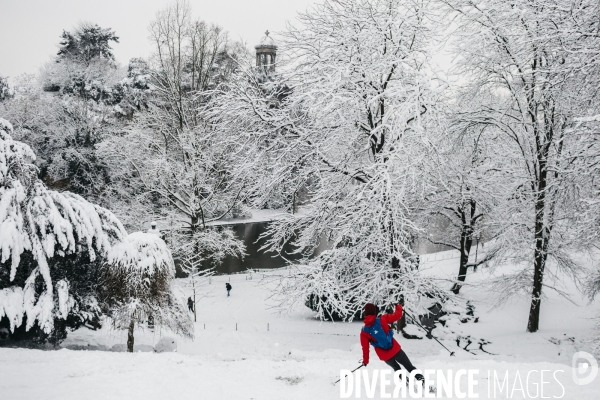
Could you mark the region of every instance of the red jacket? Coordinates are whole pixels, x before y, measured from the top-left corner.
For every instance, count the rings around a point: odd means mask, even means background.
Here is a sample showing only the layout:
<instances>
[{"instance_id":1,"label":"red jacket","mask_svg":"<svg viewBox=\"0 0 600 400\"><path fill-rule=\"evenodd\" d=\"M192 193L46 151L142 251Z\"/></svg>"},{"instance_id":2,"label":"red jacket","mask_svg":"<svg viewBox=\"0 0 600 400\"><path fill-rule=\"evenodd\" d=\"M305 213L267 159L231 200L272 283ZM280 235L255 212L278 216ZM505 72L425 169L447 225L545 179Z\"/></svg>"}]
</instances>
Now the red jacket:
<instances>
[{"instance_id":1,"label":"red jacket","mask_svg":"<svg viewBox=\"0 0 600 400\"><path fill-rule=\"evenodd\" d=\"M386 314L380 317L380 322L387 336L389 332L389 328L388 324L397 321L402 317L403 311L402 306L398 304L393 314ZM392 340L393 343L391 348L386 350L381 348L375 347L375 351L381 361L385 361L390 359L400 351L401 347L394 337ZM360 338L363 354L363 362L366 366L369 361L369 344L374 341L374 338L369 334L361 330ZM364 318L365 327L373 325L377 317L374 315L369 315Z\"/></svg>"}]
</instances>

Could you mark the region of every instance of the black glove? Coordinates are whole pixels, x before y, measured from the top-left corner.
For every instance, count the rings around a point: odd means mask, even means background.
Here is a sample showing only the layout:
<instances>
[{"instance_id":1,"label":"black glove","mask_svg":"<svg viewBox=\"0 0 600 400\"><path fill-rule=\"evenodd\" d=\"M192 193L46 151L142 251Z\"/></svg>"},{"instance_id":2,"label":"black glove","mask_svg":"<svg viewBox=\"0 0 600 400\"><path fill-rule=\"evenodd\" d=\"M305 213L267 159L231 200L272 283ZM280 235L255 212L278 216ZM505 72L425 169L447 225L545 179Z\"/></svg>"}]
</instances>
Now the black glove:
<instances>
[{"instance_id":1,"label":"black glove","mask_svg":"<svg viewBox=\"0 0 600 400\"><path fill-rule=\"evenodd\" d=\"M403 306L404 306L404 296L402 293L399 297L398 303Z\"/></svg>"}]
</instances>

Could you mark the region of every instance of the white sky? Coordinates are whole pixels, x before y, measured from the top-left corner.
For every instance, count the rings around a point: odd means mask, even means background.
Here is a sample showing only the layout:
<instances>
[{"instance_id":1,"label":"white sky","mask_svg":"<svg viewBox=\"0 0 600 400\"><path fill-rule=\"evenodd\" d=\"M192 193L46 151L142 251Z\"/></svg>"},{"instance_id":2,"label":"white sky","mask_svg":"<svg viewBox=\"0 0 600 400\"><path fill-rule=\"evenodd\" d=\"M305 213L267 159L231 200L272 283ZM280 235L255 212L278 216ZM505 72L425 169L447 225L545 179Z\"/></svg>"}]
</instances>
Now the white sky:
<instances>
[{"instance_id":1,"label":"white sky","mask_svg":"<svg viewBox=\"0 0 600 400\"><path fill-rule=\"evenodd\" d=\"M111 27L120 39L120 43L112 45L118 62L125 65L132 57L146 57L152 49L148 40L148 25L154 19L156 12L170 4L172 0L0 0L0 76L14 77L23 73L34 73L57 52L61 34L63 30L69 31L81 21L96 23L103 28ZM196 16L208 22L217 23L229 32L231 39L237 40L241 39L251 46L257 44L266 29L274 32L284 30L286 21L294 19L297 11L305 11L308 6L319 0L189 0Z\"/></svg>"}]
</instances>

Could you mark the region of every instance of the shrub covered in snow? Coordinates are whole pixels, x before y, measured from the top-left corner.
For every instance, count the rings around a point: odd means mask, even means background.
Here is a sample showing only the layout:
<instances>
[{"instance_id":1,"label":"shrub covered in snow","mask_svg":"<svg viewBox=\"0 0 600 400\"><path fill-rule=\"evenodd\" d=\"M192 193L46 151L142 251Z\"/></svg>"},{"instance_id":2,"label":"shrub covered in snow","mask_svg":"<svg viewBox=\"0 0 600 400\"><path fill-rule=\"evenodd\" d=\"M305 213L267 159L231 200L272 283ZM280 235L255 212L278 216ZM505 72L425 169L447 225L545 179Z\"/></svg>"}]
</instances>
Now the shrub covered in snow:
<instances>
[{"instance_id":1,"label":"shrub covered in snow","mask_svg":"<svg viewBox=\"0 0 600 400\"><path fill-rule=\"evenodd\" d=\"M167 352L176 352L177 350L177 343L175 339L176 338L166 336L161 338L154 348L154 351L158 353Z\"/></svg>"},{"instance_id":2,"label":"shrub covered in snow","mask_svg":"<svg viewBox=\"0 0 600 400\"><path fill-rule=\"evenodd\" d=\"M105 304L116 328L129 328L128 350L133 351L134 340L133 335L135 324L147 321L151 319L155 325L167 327L176 333L189 337L193 337L193 325L183 302L175 294L172 289L171 283L175 276L175 267L171 253L164 241L156 235L138 232L129 235L120 243L114 246L108 254L108 262L103 275L103 285Z\"/></svg>"},{"instance_id":3,"label":"shrub covered in snow","mask_svg":"<svg viewBox=\"0 0 600 400\"><path fill-rule=\"evenodd\" d=\"M51 333L57 320L65 321L76 313L80 323L98 308L89 283L83 283L95 270L96 263L106 255L112 244L124 237L126 233L121 223L110 211L90 203L78 195L49 190L37 177L37 168L31 163L35 158L35 154L26 144L13 140L10 134L12 127L8 121L0 119L0 324L14 332L19 327L26 332L35 326L46 335Z\"/></svg>"}]
</instances>

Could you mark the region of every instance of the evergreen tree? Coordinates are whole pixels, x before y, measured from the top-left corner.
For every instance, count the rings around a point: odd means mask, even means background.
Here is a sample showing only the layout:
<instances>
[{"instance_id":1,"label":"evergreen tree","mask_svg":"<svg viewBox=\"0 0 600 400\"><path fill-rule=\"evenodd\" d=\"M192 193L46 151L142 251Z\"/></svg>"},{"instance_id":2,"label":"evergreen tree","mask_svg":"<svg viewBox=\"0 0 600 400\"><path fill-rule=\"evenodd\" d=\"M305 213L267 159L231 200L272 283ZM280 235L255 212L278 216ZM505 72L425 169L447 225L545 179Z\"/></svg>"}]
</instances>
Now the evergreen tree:
<instances>
[{"instance_id":1,"label":"evergreen tree","mask_svg":"<svg viewBox=\"0 0 600 400\"><path fill-rule=\"evenodd\" d=\"M88 65L92 60L99 59L114 61L114 57L111 46L111 42L119 43L119 39L111 28L102 28L97 25L87 22L79 25L73 33L64 30L61 36L60 48L57 54L59 57L57 61L59 62L66 59L74 59L80 62Z\"/></svg>"},{"instance_id":2,"label":"evergreen tree","mask_svg":"<svg viewBox=\"0 0 600 400\"><path fill-rule=\"evenodd\" d=\"M61 193L47 189L37 176L37 168L31 163L35 158L35 153L26 144L13 140L10 134L13 126L5 120L0 118L0 325L8 327L14 336L16 329L21 328L17 333L25 333L31 329L40 333L38 339L45 340L54 333L58 321L63 330L67 325L75 326L89 321L98 311L94 287L96 282L98 262L104 258L111 246L125 236L126 232L117 218L109 211L86 201L80 196L66 192ZM54 335L58 340L65 335Z\"/></svg>"},{"instance_id":3,"label":"evergreen tree","mask_svg":"<svg viewBox=\"0 0 600 400\"><path fill-rule=\"evenodd\" d=\"M13 91L10 87L8 83L8 79L5 77L1 77L0 75L0 102L8 99L13 96Z\"/></svg>"}]
</instances>

